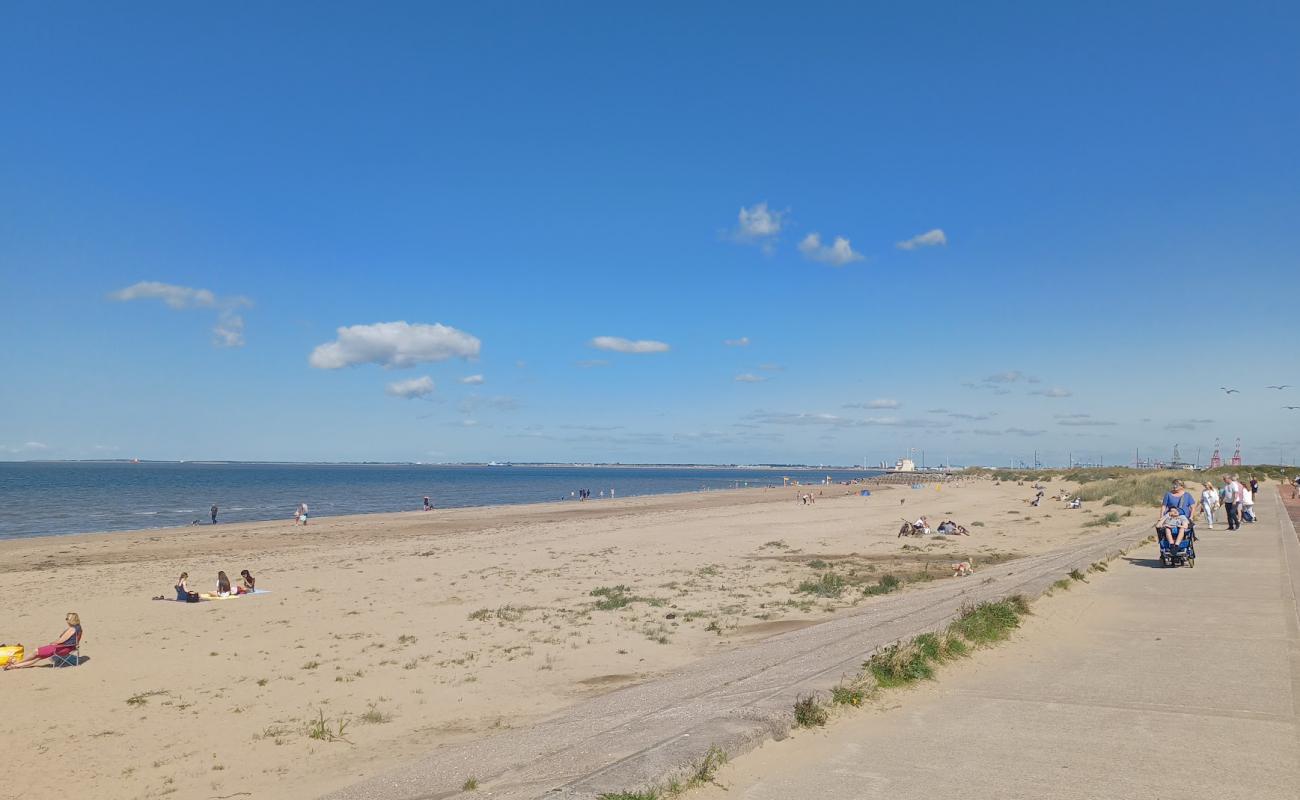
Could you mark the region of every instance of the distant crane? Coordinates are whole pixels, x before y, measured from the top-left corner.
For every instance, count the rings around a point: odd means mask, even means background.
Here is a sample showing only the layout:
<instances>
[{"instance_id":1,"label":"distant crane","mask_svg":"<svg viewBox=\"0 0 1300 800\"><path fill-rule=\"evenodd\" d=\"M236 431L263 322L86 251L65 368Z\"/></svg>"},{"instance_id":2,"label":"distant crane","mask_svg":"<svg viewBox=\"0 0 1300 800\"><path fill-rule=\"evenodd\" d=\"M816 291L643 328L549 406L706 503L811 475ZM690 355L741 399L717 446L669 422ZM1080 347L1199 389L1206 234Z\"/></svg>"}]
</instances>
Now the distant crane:
<instances>
[{"instance_id":1,"label":"distant crane","mask_svg":"<svg viewBox=\"0 0 1300 800\"><path fill-rule=\"evenodd\" d=\"M1209 465L1210 470L1222 467L1223 463L1220 451L1220 440L1216 437L1214 450Z\"/></svg>"},{"instance_id":2,"label":"distant crane","mask_svg":"<svg viewBox=\"0 0 1300 800\"><path fill-rule=\"evenodd\" d=\"M1235 441L1235 451L1230 462L1231 466L1242 466L1241 445L1240 437L1237 437Z\"/></svg>"}]
</instances>

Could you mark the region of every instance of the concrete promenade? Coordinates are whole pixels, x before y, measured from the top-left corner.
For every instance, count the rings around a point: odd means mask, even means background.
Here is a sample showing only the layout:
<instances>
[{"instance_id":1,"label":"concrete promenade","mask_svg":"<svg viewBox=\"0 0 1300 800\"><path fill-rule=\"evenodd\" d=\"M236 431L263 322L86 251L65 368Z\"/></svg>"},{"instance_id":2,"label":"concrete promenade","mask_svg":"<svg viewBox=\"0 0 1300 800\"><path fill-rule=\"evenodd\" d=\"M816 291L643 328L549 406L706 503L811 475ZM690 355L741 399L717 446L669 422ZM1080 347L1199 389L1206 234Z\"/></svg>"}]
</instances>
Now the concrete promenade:
<instances>
[{"instance_id":1,"label":"concrete promenade","mask_svg":"<svg viewBox=\"0 0 1300 800\"><path fill-rule=\"evenodd\" d=\"M1300 543L1275 491L1260 492L1261 521L1238 533L1202 530L1196 569L1161 569L1151 544L1112 562L1109 572L1035 605L1035 614L1011 642L943 671L936 683L884 696L886 711L868 710L843 716L824 731L802 732L785 742L771 742L733 761L718 774L719 785L688 795L694 800L838 800L930 798L1125 798L1292 800L1300 795Z\"/></svg>"},{"instance_id":2,"label":"concrete promenade","mask_svg":"<svg viewBox=\"0 0 1300 800\"><path fill-rule=\"evenodd\" d=\"M1020 593L1033 598L1074 569L1086 569L1093 562L1112 558L1152 533L1148 521L1085 535L1071 548L980 569L974 578L937 580L931 585L872 600L846 615L697 662L670 675L586 700L537 724L466 743L443 746L391 773L368 777L350 788L328 796L334 800L427 800L457 796L468 776L479 781L478 795L503 800L591 800L603 794L649 786L681 774L714 744L733 756L749 751L768 739L785 737L793 721L793 704L800 695L832 689L844 675L857 674L865 657L881 646L947 625L965 605Z\"/></svg>"}]
</instances>

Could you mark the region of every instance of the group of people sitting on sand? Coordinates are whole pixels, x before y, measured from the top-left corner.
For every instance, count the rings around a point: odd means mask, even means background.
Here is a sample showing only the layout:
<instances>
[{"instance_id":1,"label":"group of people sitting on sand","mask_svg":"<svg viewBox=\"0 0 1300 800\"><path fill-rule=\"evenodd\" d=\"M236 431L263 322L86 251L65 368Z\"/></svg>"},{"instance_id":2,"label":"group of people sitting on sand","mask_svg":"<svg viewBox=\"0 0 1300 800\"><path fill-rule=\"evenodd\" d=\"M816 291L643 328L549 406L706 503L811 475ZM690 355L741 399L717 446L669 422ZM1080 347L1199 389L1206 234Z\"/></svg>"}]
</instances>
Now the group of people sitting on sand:
<instances>
[{"instance_id":1,"label":"group of people sitting on sand","mask_svg":"<svg viewBox=\"0 0 1300 800\"><path fill-rule=\"evenodd\" d=\"M80 617L76 612L69 612L66 616L65 621L67 626L64 632L52 643L42 646L19 661L10 661L4 665L4 670L27 668L34 666L40 661L49 658L68 659L78 650L83 633ZM11 648L5 644L0 647L12 651L22 651L21 647ZM80 659L79 655L74 658Z\"/></svg>"},{"instance_id":2,"label":"group of people sitting on sand","mask_svg":"<svg viewBox=\"0 0 1300 800\"><path fill-rule=\"evenodd\" d=\"M905 521L903 526L900 530L898 536L909 535L929 535L933 533L941 535L962 535L969 536L968 530L963 526L950 519L940 523L938 527L932 530L927 516L923 515L916 520L911 522Z\"/></svg>"},{"instance_id":3,"label":"group of people sitting on sand","mask_svg":"<svg viewBox=\"0 0 1300 800\"><path fill-rule=\"evenodd\" d=\"M205 598L224 598L255 593L256 582L249 570L245 569L240 572L240 581L233 585L224 571L218 571L216 591L208 596L197 592L191 591L188 586L188 572L181 573L174 587L176 595L174 599L178 602L197 602ZM160 595L153 598L155 600L167 600L166 596Z\"/></svg>"}]
</instances>

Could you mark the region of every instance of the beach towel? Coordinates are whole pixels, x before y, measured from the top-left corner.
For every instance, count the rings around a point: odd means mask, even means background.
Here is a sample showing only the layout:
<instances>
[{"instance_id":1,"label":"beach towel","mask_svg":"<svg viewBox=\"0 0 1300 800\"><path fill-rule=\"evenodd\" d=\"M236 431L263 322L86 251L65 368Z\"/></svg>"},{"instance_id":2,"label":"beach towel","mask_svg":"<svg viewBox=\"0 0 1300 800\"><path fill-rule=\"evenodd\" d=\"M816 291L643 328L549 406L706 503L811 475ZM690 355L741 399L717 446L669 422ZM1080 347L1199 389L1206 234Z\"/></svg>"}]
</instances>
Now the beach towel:
<instances>
[{"instance_id":1,"label":"beach towel","mask_svg":"<svg viewBox=\"0 0 1300 800\"><path fill-rule=\"evenodd\" d=\"M212 600L227 600L260 595L269 594L271 590L259 589L255 589L254 591L242 594L233 594L222 596L212 593L201 593L200 598L205 601Z\"/></svg>"}]
</instances>

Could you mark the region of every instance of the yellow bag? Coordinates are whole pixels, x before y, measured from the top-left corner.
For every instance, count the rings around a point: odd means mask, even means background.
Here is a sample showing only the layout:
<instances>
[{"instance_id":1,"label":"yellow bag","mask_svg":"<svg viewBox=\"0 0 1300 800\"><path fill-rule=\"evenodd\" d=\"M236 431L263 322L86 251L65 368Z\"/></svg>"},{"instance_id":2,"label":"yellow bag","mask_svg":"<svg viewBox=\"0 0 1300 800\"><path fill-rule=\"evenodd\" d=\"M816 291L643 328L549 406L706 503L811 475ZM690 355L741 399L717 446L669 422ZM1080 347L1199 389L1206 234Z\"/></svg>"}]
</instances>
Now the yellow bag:
<instances>
[{"instance_id":1,"label":"yellow bag","mask_svg":"<svg viewBox=\"0 0 1300 800\"><path fill-rule=\"evenodd\" d=\"M24 647L21 645L0 645L0 667L4 666L11 663L18 663L22 661L24 657Z\"/></svg>"}]
</instances>

